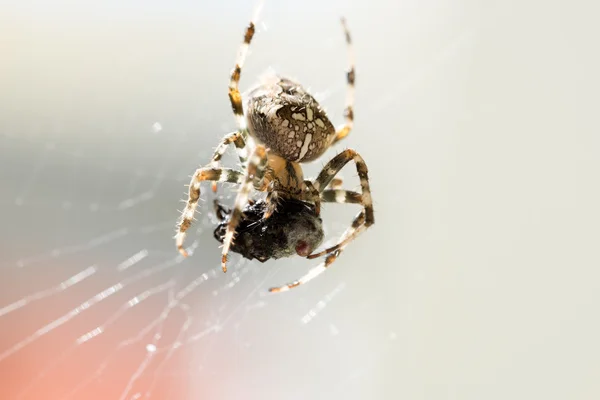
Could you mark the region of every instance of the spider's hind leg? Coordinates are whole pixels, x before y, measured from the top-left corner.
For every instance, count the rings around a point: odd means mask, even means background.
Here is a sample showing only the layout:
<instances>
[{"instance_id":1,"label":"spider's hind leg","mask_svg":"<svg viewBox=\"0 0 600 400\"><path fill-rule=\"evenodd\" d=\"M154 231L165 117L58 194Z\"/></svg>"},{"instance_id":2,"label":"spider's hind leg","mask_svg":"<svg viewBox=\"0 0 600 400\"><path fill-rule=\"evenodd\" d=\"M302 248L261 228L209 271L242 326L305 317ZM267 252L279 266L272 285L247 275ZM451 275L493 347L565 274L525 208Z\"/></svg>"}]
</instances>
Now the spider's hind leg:
<instances>
[{"instance_id":1,"label":"spider's hind leg","mask_svg":"<svg viewBox=\"0 0 600 400\"><path fill-rule=\"evenodd\" d=\"M333 178L327 187L334 190L339 189L342 187L343 183L343 178L338 176L334 178Z\"/></svg>"},{"instance_id":2,"label":"spider's hind leg","mask_svg":"<svg viewBox=\"0 0 600 400\"><path fill-rule=\"evenodd\" d=\"M271 292L280 292L287 291L302 284L306 283L313 279L325 271L339 256L343 250L343 246L327 256L322 263L312 269L298 280L286 284L278 287L273 287L268 290ZM355 220L352 227L348 228L342 236L341 241L345 243L356 229L354 225L360 226L364 227L364 212L361 212Z\"/></svg>"},{"instance_id":3,"label":"spider's hind leg","mask_svg":"<svg viewBox=\"0 0 600 400\"><path fill-rule=\"evenodd\" d=\"M324 202L337 203L344 204L342 203L353 204L362 204L362 198L361 194L353 191L344 190L340 189L331 189L321 192L321 201Z\"/></svg>"},{"instance_id":4,"label":"spider's hind leg","mask_svg":"<svg viewBox=\"0 0 600 400\"><path fill-rule=\"evenodd\" d=\"M306 180L304 181L305 189L303 196L305 201L308 201L313 203L315 207L315 213L318 217L320 215L321 203L321 197L319 192L314 186L312 182Z\"/></svg>"},{"instance_id":5,"label":"spider's hind leg","mask_svg":"<svg viewBox=\"0 0 600 400\"><path fill-rule=\"evenodd\" d=\"M354 160L360 181L362 193L361 196L361 203L364 207L365 215L365 223L368 227L374 223L374 214L368 175L368 169L364 160L360 154L351 149L347 149L337 155L326 164L316 179L313 183L314 187L322 194L334 180L339 171L349 162Z\"/></svg>"},{"instance_id":6,"label":"spider's hind leg","mask_svg":"<svg viewBox=\"0 0 600 400\"><path fill-rule=\"evenodd\" d=\"M354 220L351 226L342 239L337 244L318 253L311 254L308 258L315 258L335 251L344 247L361 233L365 229L374 223L374 214L368 177L368 170L366 164L361 156L354 150L348 149L334 157L323 169L315 181L314 186L323 192L333 180L337 174L348 162L353 161L355 162L361 186L362 192L359 198L352 192L338 190L328 191L328 197L334 195L333 201L340 203L353 203L360 199L360 203L365 208Z\"/></svg>"},{"instance_id":7,"label":"spider's hind leg","mask_svg":"<svg viewBox=\"0 0 600 400\"><path fill-rule=\"evenodd\" d=\"M351 225L343 234L336 245L317 253L310 254L307 258L312 259L327 254L326 259L320 264L298 280L279 287L270 288L270 292L278 292L285 291L310 281L323 272L337 259L346 246L362 232L374 223L374 214L368 178L368 170L366 164L360 155L353 150L348 149L339 154L326 164L322 171L313 183L313 187L321 193L321 201L341 203L361 203L364 208L354 219ZM355 162L359 177L362 190L361 194L352 191L336 190L326 190L340 170L350 161Z\"/></svg>"},{"instance_id":8,"label":"spider's hind leg","mask_svg":"<svg viewBox=\"0 0 600 400\"><path fill-rule=\"evenodd\" d=\"M245 31L243 42L239 49L235 66L231 73L229 87L229 96L232 108L239 130L244 132L246 123L245 124L244 113L241 94L239 90L239 82L243 65L244 64L249 47L255 32L255 24L262 6L262 2L261 1L255 11L254 15Z\"/></svg>"}]
</instances>

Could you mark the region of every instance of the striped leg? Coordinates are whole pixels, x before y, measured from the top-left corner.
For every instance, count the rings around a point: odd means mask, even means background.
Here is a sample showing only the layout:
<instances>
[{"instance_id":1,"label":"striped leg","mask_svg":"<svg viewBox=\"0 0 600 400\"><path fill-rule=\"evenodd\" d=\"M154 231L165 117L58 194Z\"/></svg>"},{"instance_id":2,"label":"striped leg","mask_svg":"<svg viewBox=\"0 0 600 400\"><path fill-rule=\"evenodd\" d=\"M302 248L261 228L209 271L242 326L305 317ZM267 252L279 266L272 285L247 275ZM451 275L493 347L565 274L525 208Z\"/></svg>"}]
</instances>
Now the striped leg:
<instances>
[{"instance_id":1,"label":"striped leg","mask_svg":"<svg viewBox=\"0 0 600 400\"><path fill-rule=\"evenodd\" d=\"M368 227L374 223L374 215L368 178L368 168L362 157L355 151L351 149L347 149L337 155L327 163L313 184L316 189L323 192L343 167L350 161L354 161L356 165L362 191L362 203L365 209L365 213L366 219L365 223Z\"/></svg>"},{"instance_id":2,"label":"striped leg","mask_svg":"<svg viewBox=\"0 0 600 400\"><path fill-rule=\"evenodd\" d=\"M321 203L321 197L319 192L313 186L312 182L305 180L304 183L305 186L301 195L301 200L313 203L315 207L315 212L318 217L320 215ZM278 192L270 188L269 192L266 198L267 208L263 216L263 219L267 219L275 212L277 207L279 203L279 197Z\"/></svg>"},{"instance_id":3,"label":"striped leg","mask_svg":"<svg viewBox=\"0 0 600 400\"><path fill-rule=\"evenodd\" d=\"M229 91L229 96L232 108L238 127L238 131L245 131L246 125L242 102L242 97L239 90L239 82L242 68L246 58L247 52L255 31L255 24L262 6L262 1L258 6L253 17L245 31L244 40L238 52L235 66L230 76Z\"/></svg>"},{"instance_id":4,"label":"striped leg","mask_svg":"<svg viewBox=\"0 0 600 400\"><path fill-rule=\"evenodd\" d=\"M374 223L374 214L368 178L368 170L364 161L360 155L353 150L348 149L339 154L330 161L323 169L313 184L317 189L326 188L337 174L349 161L353 160L356 164L362 190L360 197L360 202L363 206L364 210L354 220L350 229L345 235L346 239L341 239L337 244L318 253L314 253L308 256L308 258L315 258L332 252L342 248L359 235L365 229ZM355 195L344 191L330 191L335 196L340 196L336 202L352 202L357 199ZM364 224L357 225L358 220L363 220ZM347 201L345 196L349 196Z\"/></svg>"},{"instance_id":5,"label":"striped leg","mask_svg":"<svg viewBox=\"0 0 600 400\"><path fill-rule=\"evenodd\" d=\"M187 230L191 225L194 218L194 213L200 198L200 183L203 181L230 182L231 183L241 183L244 175L241 172L226 168L215 168L205 167L196 170L190 182L188 199L177 226L177 233L175 237L177 248L182 255L187 257L187 253L183 247L183 245Z\"/></svg>"},{"instance_id":6,"label":"striped leg","mask_svg":"<svg viewBox=\"0 0 600 400\"><path fill-rule=\"evenodd\" d=\"M322 192L321 197L322 202L340 203L361 204L362 202L362 197L360 193L355 192L346 190L335 189L333 190L326 190Z\"/></svg>"},{"instance_id":7,"label":"striped leg","mask_svg":"<svg viewBox=\"0 0 600 400\"><path fill-rule=\"evenodd\" d=\"M337 177L333 179L332 180L328 186L328 188L333 189L339 189L342 187L343 183L343 179L341 177Z\"/></svg>"},{"instance_id":8,"label":"striped leg","mask_svg":"<svg viewBox=\"0 0 600 400\"><path fill-rule=\"evenodd\" d=\"M355 80L355 73L354 52L351 40L351 37L344 18L341 21L344 30L348 52L348 63L349 65L347 73L347 90L344 114L345 119L345 123L336 130L336 135L332 143L333 144L346 137L350 132L353 126L354 118L354 102Z\"/></svg>"},{"instance_id":9,"label":"striped leg","mask_svg":"<svg viewBox=\"0 0 600 400\"><path fill-rule=\"evenodd\" d=\"M312 259L317 258L330 253L335 252L344 248L347 244L353 240L368 227L365 223L365 212L361 211L355 218L352 223L350 228L348 228L338 243L335 245L326 249L325 249L318 253L314 253L307 256L308 259Z\"/></svg>"},{"instance_id":10,"label":"striped leg","mask_svg":"<svg viewBox=\"0 0 600 400\"><path fill-rule=\"evenodd\" d=\"M298 280L279 287L274 287L269 289L270 292L283 292L308 282L324 272L339 256L345 247L363 231L375 222L368 179L368 170L364 161L360 155L353 150L346 150L332 159L323 169L313 184L314 187L322 192L321 199L324 201L345 202L352 203L357 202L362 204L364 208L355 218L350 226L341 237L337 245L316 254L309 255L307 258L311 259L323 255L328 254L324 261ZM333 180L336 174L351 160L355 161L362 189L362 195L355 192L336 190L324 190ZM344 198L338 197L343 194Z\"/></svg>"},{"instance_id":11,"label":"striped leg","mask_svg":"<svg viewBox=\"0 0 600 400\"><path fill-rule=\"evenodd\" d=\"M276 210L279 203L279 199L278 192L274 190L271 189L268 194L265 201L266 201L267 207L263 216L263 219L268 219Z\"/></svg>"},{"instance_id":12,"label":"striped leg","mask_svg":"<svg viewBox=\"0 0 600 400\"><path fill-rule=\"evenodd\" d=\"M222 257L221 261L223 272L227 272L227 255L234 238L235 231L243 214L243 210L247 203L250 192L253 186L261 187L265 168L267 162L266 151L264 145L258 145L250 157L244 180L238 192L226 231L223 243Z\"/></svg>"},{"instance_id":13,"label":"striped leg","mask_svg":"<svg viewBox=\"0 0 600 400\"><path fill-rule=\"evenodd\" d=\"M315 207L315 212L318 217L320 215L321 199L319 192L310 181L306 180L304 183L306 188L303 194L304 200L314 203Z\"/></svg>"},{"instance_id":14,"label":"striped leg","mask_svg":"<svg viewBox=\"0 0 600 400\"><path fill-rule=\"evenodd\" d=\"M246 144L244 134L239 131L237 132L233 132L225 136L215 150L212 157L209 165L214 168L219 168L219 162L230 144L234 144L241 164L244 165L247 159L247 155ZM213 181L212 188L213 192L217 192L217 183Z\"/></svg>"},{"instance_id":15,"label":"striped leg","mask_svg":"<svg viewBox=\"0 0 600 400\"><path fill-rule=\"evenodd\" d=\"M305 283L313 279L325 271L339 256L343 250L341 246L338 250L328 255L324 261L316 267L312 269L301 278L293 282L277 287L273 287L268 290L271 292L281 292L286 291ZM364 227L365 218L364 217L364 211L361 211L353 223L352 227L346 230L346 232L342 235L341 242L347 242L350 235L360 226Z\"/></svg>"}]
</instances>

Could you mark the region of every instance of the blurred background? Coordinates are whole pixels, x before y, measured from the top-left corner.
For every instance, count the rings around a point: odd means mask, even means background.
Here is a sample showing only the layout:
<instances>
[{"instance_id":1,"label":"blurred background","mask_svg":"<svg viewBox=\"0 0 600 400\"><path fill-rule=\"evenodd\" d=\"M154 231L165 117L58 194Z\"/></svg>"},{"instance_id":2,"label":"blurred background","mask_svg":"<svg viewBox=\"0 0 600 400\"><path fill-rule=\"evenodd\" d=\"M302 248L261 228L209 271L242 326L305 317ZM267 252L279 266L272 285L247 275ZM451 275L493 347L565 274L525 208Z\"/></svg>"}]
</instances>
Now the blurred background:
<instances>
[{"instance_id":1,"label":"blurred background","mask_svg":"<svg viewBox=\"0 0 600 400\"><path fill-rule=\"evenodd\" d=\"M302 275L317 262L297 258L259 263L233 256L228 274L219 271L219 245L211 235L215 225L210 206L214 195L204 188L197 221L187 236L195 254L184 261L177 255L172 237L190 175L206 161L223 135L236 129L227 96L228 77L255 2L245 1L10 1L2 3L0 17L0 399L12 399L597 399L600 395L600 355L599 154L598 6L592 2L536 1L267 1L242 75L241 88L247 90L268 67L299 80L321 101L336 124L341 122L345 92L346 49L338 17L346 16L354 40L357 68L356 127L347 139L305 170L309 177L340 150L349 147L361 152L369 167L377 224L352 243L332 267L318 278L285 294L267 295L266 290ZM359 209L352 205L324 205L326 236L335 241ZM359 187L354 167L343 169L346 189ZM225 188L222 201L231 204L233 191ZM236 165L231 151L225 162Z\"/></svg>"}]
</instances>

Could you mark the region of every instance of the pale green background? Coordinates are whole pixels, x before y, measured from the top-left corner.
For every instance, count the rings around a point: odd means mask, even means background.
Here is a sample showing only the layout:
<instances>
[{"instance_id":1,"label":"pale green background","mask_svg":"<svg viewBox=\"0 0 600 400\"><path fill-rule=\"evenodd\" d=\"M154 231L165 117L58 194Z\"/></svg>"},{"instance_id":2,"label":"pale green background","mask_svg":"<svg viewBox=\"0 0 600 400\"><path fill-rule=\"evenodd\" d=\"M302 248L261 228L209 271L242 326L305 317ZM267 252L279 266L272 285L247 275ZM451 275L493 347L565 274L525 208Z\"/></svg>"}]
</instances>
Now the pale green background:
<instances>
[{"instance_id":1,"label":"pale green background","mask_svg":"<svg viewBox=\"0 0 600 400\"><path fill-rule=\"evenodd\" d=\"M341 122L346 54L338 17L345 14L354 37L357 64L356 121L354 132L322 161L306 168L309 175L344 146L359 150L369 165L377 224L354 243L325 274L309 284L282 295L263 296L265 289L303 274L315 261L297 260L244 264L236 286L236 275L216 275L185 298L187 312L178 307L166 325L172 331L161 345L169 347L189 315L193 324L187 336L218 326L178 351L158 377L159 387L172 389L174 399L597 399L600 395L600 273L599 107L598 5L591 1L308 1L267 1L241 80L245 90L268 66L298 79L320 96L334 121ZM6 351L103 290L176 256L172 236L185 183L196 166L205 163L222 135L234 129L226 92L228 75L254 4L244 1L57 1L2 2L0 17L0 101L1 255L0 308L50 287L95 264L99 271L85 282L0 317L0 352ZM77 338L116 314L132 296L170 281L178 290L161 292L117 320L100 341L86 343L92 354L107 354L159 316L173 294L206 271L218 268L219 250L206 217L199 217L205 232L190 231L189 243L199 239L199 248L191 259L135 283L0 362L0 368L7 377L5 399L26 391L23 398L62 398L102 364L102 357L66 352ZM77 398L118 398L141 361L149 338L119 351L99 382L81 386ZM329 236L341 232L357 210L352 206L326 206L324 213ZM121 273L118 264L145 248L149 257ZM60 379L36 381L46 367L50 375L70 371ZM353 169L342 173L350 189L358 184ZM47 367L58 358L50 353L66 354L56 367ZM313 309L319 312L309 323L301 322ZM205 191L207 200L201 208L205 216L212 196ZM149 388L149 379L130 394ZM163 126L159 133L152 131L155 121Z\"/></svg>"}]
</instances>

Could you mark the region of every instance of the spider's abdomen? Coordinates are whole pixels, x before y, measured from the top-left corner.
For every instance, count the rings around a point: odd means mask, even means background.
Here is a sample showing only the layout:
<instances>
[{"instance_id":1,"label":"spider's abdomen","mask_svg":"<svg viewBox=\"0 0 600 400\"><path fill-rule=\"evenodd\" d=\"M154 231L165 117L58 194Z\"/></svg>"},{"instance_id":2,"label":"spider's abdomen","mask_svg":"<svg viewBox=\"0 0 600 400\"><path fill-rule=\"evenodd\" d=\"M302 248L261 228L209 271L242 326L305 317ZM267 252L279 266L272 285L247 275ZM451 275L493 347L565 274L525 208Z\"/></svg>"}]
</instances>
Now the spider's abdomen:
<instances>
[{"instance_id":1,"label":"spider's abdomen","mask_svg":"<svg viewBox=\"0 0 600 400\"><path fill-rule=\"evenodd\" d=\"M249 133L255 138L269 148L271 152L293 162L306 162L314 160L321 156L328 148L335 135L335 128L329 120L325 112L314 98L301 85L288 79L278 78L270 82L264 83L251 91L248 96L246 111Z\"/></svg>"}]
</instances>

